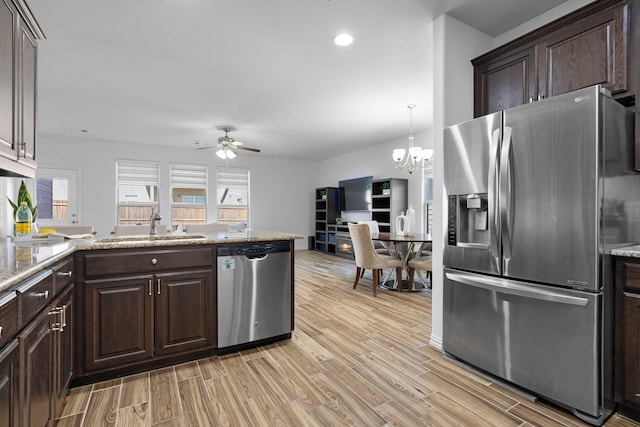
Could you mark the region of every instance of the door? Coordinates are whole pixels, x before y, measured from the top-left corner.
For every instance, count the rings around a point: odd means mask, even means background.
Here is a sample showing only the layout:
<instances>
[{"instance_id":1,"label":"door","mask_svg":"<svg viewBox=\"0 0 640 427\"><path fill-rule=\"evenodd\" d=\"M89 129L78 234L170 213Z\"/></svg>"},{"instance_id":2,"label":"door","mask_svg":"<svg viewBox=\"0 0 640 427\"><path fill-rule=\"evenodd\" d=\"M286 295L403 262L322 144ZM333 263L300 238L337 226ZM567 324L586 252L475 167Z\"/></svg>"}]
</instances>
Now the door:
<instances>
[{"instance_id":1,"label":"door","mask_svg":"<svg viewBox=\"0 0 640 427\"><path fill-rule=\"evenodd\" d=\"M15 340L4 347L0 353L0 427L16 427L18 424L19 398L19 350L18 341Z\"/></svg>"},{"instance_id":2,"label":"door","mask_svg":"<svg viewBox=\"0 0 640 427\"><path fill-rule=\"evenodd\" d=\"M86 372L93 372L105 369L125 366L129 363L153 358L153 302L152 297L153 287L151 274L110 279L84 281L85 291L85 312L87 328L85 332L86 358Z\"/></svg>"},{"instance_id":3,"label":"door","mask_svg":"<svg viewBox=\"0 0 640 427\"><path fill-rule=\"evenodd\" d=\"M73 306L73 286L69 286L61 297L56 305L58 312L58 324L54 330L55 344L54 349L55 353L54 380L53 410L54 415L59 414L71 382L73 374L73 324L72 320Z\"/></svg>"},{"instance_id":4,"label":"door","mask_svg":"<svg viewBox=\"0 0 640 427\"><path fill-rule=\"evenodd\" d=\"M55 226L70 225L77 225L80 220L80 216L78 198L78 169L70 168L55 168L39 167L36 172L36 194L38 202L38 213L37 222L41 228L55 228Z\"/></svg>"},{"instance_id":5,"label":"door","mask_svg":"<svg viewBox=\"0 0 640 427\"><path fill-rule=\"evenodd\" d=\"M445 269L443 319L443 347L446 352L474 366L545 397L595 416L599 415L599 375L600 357L598 337L602 299L601 294L555 288Z\"/></svg>"},{"instance_id":6,"label":"door","mask_svg":"<svg viewBox=\"0 0 640 427\"><path fill-rule=\"evenodd\" d=\"M500 147L502 112L489 115L444 129L444 181L448 215L444 253L444 265L451 267L493 274L500 274L500 250L499 235L500 231L497 214L499 196L497 192L498 155Z\"/></svg>"},{"instance_id":7,"label":"door","mask_svg":"<svg viewBox=\"0 0 640 427\"><path fill-rule=\"evenodd\" d=\"M250 342L290 333L292 328L291 307L291 252L268 253L254 258L248 255L222 256L218 255L217 263L218 315L218 347L221 348Z\"/></svg>"},{"instance_id":8,"label":"door","mask_svg":"<svg viewBox=\"0 0 640 427\"><path fill-rule=\"evenodd\" d=\"M202 270L176 273L159 274L155 276L156 286L156 311L155 315L156 325L156 356L209 347L213 345L214 317L213 297L211 293L213 286L212 274L211 270Z\"/></svg>"},{"instance_id":9,"label":"door","mask_svg":"<svg viewBox=\"0 0 640 427\"><path fill-rule=\"evenodd\" d=\"M51 316L46 309L24 329L19 336L21 356L21 379L22 425L36 427L46 426L53 418L51 403L53 364L53 339L51 329Z\"/></svg>"},{"instance_id":10,"label":"door","mask_svg":"<svg viewBox=\"0 0 640 427\"><path fill-rule=\"evenodd\" d=\"M530 102L530 99L536 98L538 93L536 69L536 47L532 46L496 59L474 66L474 117L478 117Z\"/></svg>"},{"instance_id":11,"label":"door","mask_svg":"<svg viewBox=\"0 0 640 427\"><path fill-rule=\"evenodd\" d=\"M600 202L598 198L598 149L599 87L592 87L504 111L504 135L500 156L500 166L501 222L503 257L503 276L550 284L596 290L598 286L598 231Z\"/></svg>"}]
</instances>

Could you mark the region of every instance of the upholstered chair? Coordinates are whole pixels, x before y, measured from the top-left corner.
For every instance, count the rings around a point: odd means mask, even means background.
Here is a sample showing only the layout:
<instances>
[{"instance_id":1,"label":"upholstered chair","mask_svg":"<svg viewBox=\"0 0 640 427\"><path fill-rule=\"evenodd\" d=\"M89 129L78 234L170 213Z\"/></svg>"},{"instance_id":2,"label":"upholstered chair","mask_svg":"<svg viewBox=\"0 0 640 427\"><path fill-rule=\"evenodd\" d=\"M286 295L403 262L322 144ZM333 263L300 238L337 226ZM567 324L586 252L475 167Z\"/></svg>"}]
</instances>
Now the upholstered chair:
<instances>
[{"instance_id":1,"label":"upholstered chair","mask_svg":"<svg viewBox=\"0 0 640 427\"><path fill-rule=\"evenodd\" d=\"M373 290L373 295L377 297L377 288L379 280L379 272L384 269L391 268L396 268L396 280L401 280L403 263L400 259L392 256L377 253L374 247L368 224L364 223L360 224L349 223L348 226L352 242L352 246L355 258L356 267L357 267L353 289L357 287L360 277L361 270L367 268L372 270L373 274L372 286ZM402 292L402 285L397 288Z\"/></svg>"}]
</instances>

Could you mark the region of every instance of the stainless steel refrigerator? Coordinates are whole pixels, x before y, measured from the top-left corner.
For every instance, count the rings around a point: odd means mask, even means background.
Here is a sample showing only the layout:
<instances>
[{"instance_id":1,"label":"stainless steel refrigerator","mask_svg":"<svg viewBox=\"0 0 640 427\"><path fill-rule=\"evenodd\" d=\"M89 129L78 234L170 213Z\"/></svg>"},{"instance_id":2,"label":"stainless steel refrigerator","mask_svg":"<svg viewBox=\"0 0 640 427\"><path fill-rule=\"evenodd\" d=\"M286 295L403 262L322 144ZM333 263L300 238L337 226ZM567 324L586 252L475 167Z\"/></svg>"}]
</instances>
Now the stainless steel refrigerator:
<instances>
[{"instance_id":1,"label":"stainless steel refrigerator","mask_svg":"<svg viewBox=\"0 0 640 427\"><path fill-rule=\"evenodd\" d=\"M443 347L446 355L573 411L577 416L595 425L601 424L615 407L613 389L613 312L614 280L610 248L632 243L629 224L639 218L631 218L625 207L625 200L637 200L640 189L640 176L632 170L633 115L598 85L566 94L485 116L447 128L444 133L444 182L448 215L444 243Z\"/></svg>"}]
</instances>

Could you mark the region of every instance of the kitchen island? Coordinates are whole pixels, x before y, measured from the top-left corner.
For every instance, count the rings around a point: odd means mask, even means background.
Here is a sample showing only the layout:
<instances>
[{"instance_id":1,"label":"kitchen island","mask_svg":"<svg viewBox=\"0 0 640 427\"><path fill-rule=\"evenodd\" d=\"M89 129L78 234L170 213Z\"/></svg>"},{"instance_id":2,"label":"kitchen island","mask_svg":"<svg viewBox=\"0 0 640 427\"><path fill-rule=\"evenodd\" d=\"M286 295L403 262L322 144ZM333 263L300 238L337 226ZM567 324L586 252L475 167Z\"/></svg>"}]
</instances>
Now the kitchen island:
<instances>
[{"instance_id":1,"label":"kitchen island","mask_svg":"<svg viewBox=\"0 0 640 427\"><path fill-rule=\"evenodd\" d=\"M44 425L58 414L70 383L84 384L217 354L217 277L216 250L221 245L278 243L290 247L291 266L285 277L292 282L289 298L293 299L293 240L305 237L290 233L252 231L245 233L202 235L99 237L95 239L16 243L8 237L0 245L0 376L6 379L0 386L0 402L7 402L7 409L0 411L0 425L28 424ZM266 341L287 338L293 328L293 312L291 308L289 333L245 344L259 345Z\"/></svg>"}]
</instances>

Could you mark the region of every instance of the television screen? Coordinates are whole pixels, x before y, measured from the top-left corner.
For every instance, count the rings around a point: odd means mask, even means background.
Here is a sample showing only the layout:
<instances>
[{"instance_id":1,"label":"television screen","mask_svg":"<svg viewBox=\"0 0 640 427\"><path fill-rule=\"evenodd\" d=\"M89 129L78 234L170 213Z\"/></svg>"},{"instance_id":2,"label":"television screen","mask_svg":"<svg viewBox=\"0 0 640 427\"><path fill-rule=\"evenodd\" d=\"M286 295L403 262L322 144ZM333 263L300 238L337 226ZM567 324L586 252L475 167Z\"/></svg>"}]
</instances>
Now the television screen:
<instances>
[{"instance_id":1,"label":"television screen","mask_svg":"<svg viewBox=\"0 0 640 427\"><path fill-rule=\"evenodd\" d=\"M344 195L344 205L340 209L346 211L365 210L371 210L371 192L373 176L365 177L339 181L339 186Z\"/></svg>"}]
</instances>

